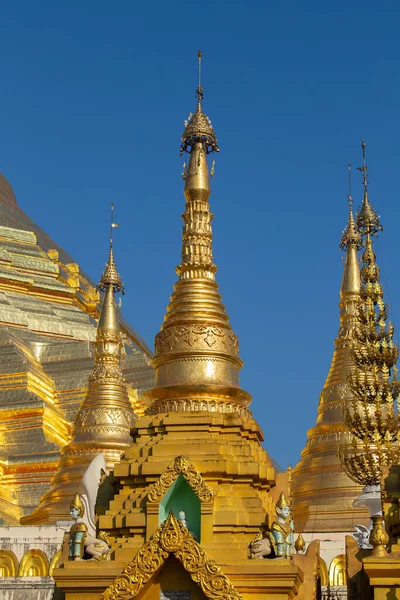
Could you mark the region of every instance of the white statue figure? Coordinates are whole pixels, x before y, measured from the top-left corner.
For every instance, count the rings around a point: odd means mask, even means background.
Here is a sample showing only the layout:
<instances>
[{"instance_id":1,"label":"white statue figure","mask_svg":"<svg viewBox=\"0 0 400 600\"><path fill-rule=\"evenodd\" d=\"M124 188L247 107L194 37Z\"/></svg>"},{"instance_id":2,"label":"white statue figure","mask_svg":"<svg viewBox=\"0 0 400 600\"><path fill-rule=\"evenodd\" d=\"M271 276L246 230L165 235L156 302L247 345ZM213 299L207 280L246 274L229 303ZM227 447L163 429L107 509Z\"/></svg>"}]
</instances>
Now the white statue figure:
<instances>
[{"instance_id":1,"label":"white statue figure","mask_svg":"<svg viewBox=\"0 0 400 600\"><path fill-rule=\"evenodd\" d=\"M178 519L185 527L185 528L189 530L189 524L187 520L186 522L186 515L184 511L182 509L178 514Z\"/></svg>"},{"instance_id":2,"label":"white statue figure","mask_svg":"<svg viewBox=\"0 0 400 600\"><path fill-rule=\"evenodd\" d=\"M103 455L99 454L92 461L84 474L79 487L79 493L75 494L70 509L70 516L76 522L72 526L69 533L69 560L83 560L85 555L97 560L104 560L108 557L110 546L105 532L100 532L98 537L96 537L95 505L99 486L107 473L105 460Z\"/></svg>"},{"instance_id":3,"label":"white statue figure","mask_svg":"<svg viewBox=\"0 0 400 600\"><path fill-rule=\"evenodd\" d=\"M95 506L99 487L103 478L107 473L105 460L103 454L98 454L92 461L85 472L78 490L85 510L84 511L85 516L84 521L87 526L89 535L96 538Z\"/></svg>"}]
</instances>

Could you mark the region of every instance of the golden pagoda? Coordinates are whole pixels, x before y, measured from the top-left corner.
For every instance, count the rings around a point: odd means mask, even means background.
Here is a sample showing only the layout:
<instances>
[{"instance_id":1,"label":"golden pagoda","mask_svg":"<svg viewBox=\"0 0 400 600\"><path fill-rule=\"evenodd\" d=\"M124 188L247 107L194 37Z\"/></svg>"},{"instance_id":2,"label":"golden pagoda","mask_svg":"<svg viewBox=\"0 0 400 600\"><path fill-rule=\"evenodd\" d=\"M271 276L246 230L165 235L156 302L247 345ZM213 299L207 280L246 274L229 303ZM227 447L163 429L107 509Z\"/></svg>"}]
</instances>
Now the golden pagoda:
<instances>
[{"instance_id":1,"label":"golden pagoda","mask_svg":"<svg viewBox=\"0 0 400 600\"><path fill-rule=\"evenodd\" d=\"M361 493L361 488L349 478L343 470L338 457L339 448L348 440L348 434L343 415L344 406L352 401L353 395L348 384L349 374L355 370L351 358L351 346L355 339L355 328L357 324L361 285L359 261L357 252L361 246L361 237L353 218L351 193L349 193L349 215L347 225L343 233L340 246L346 253L346 257L340 293L340 326L330 369L320 396L316 425L308 431L307 443L301 454L301 459L293 471L294 514L296 531L303 532L351 532L355 525L366 522L367 513L363 509L352 507L353 500Z\"/></svg>"},{"instance_id":2,"label":"golden pagoda","mask_svg":"<svg viewBox=\"0 0 400 600\"><path fill-rule=\"evenodd\" d=\"M99 316L99 295L94 284L69 254L54 242L19 206L11 186L4 176L0 175L0 414L0 524L18 525L21 516L33 513L48 488L59 463L61 449L70 441L75 415L86 394L88 381L93 365L91 343L95 340L97 320ZM131 399L153 384L153 370L149 364L151 352L141 338L123 319L121 325L125 340L126 355L122 359L122 368Z\"/></svg>"},{"instance_id":3,"label":"golden pagoda","mask_svg":"<svg viewBox=\"0 0 400 600\"><path fill-rule=\"evenodd\" d=\"M21 519L21 524L49 524L68 518L71 499L79 488L83 475L94 458L101 453L104 457L107 469L111 470L119 460L122 454L132 443L130 432L136 417L121 370L121 356L124 346L121 334L115 297L116 292L124 292L124 286L115 265L112 242L112 231L113 221L111 221L111 234L109 258L99 283L98 288L104 295L94 346L95 354L95 365L89 379L88 391L75 417L71 442L61 450L61 458L50 488L42 498L39 507L31 514ZM142 412L135 395L133 401L138 412Z\"/></svg>"},{"instance_id":4,"label":"golden pagoda","mask_svg":"<svg viewBox=\"0 0 400 600\"><path fill-rule=\"evenodd\" d=\"M124 598L159 599L172 594L174 598L245 600L249 598L314 598L310 595L298 595L305 574L291 559L251 560L250 543L259 538L262 527L270 525L274 511L270 490L275 484L276 474L272 461L261 445L263 434L249 411L250 395L239 387L239 371L242 367L237 338L233 332L215 280L216 269L212 251L212 215L210 211L210 177L207 155L218 150L217 139L209 118L203 111L203 89L199 83L197 108L185 124L181 150L189 153L189 163L183 174L185 203L181 262L176 270L178 277L160 332L156 336L153 364L156 372L155 386L144 394L147 412L138 419L133 430L133 442L114 469L113 478L116 491L112 500L99 513L98 528L105 532L111 543L111 560L98 564L87 561L68 561L53 573L58 587L64 590L67 600L77 597L115 600ZM316 584L316 572L311 569L310 584Z\"/></svg>"}]
</instances>

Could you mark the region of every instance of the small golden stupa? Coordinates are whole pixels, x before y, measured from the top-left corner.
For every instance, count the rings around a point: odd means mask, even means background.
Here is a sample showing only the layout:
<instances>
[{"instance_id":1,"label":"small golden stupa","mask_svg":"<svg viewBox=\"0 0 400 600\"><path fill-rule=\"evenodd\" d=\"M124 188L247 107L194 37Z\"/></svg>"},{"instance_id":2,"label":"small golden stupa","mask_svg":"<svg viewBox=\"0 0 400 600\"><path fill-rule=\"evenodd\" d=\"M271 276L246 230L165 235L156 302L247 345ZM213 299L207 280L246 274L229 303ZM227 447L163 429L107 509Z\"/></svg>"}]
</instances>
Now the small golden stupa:
<instances>
[{"instance_id":1,"label":"small golden stupa","mask_svg":"<svg viewBox=\"0 0 400 600\"><path fill-rule=\"evenodd\" d=\"M361 487L354 483L343 470L338 457L339 448L348 440L348 434L343 415L343 407L354 398L348 386L348 376L354 369L350 354L355 328L357 324L361 285L359 261L357 252L361 245L361 238L354 221L351 195L349 194L350 204L348 222L342 236L340 247L346 253L346 257L340 295L340 326L330 369L319 399L318 413L316 425L308 431L307 443L301 454L301 459L293 471L293 486L295 527L298 532L351 532L356 524L365 522L368 513L363 509L356 508L351 504L361 491Z\"/></svg>"},{"instance_id":2,"label":"small golden stupa","mask_svg":"<svg viewBox=\"0 0 400 600\"><path fill-rule=\"evenodd\" d=\"M83 475L94 458L103 453L107 469L111 470L119 460L122 453L131 445L130 431L135 422L136 417L121 370L121 354L123 347L115 294L124 290L121 278L116 268L111 237L108 263L101 277L98 288L104 295L97 331L96 340L93 344L95 352L95 365L89 379L88 391L75 417L72 439L61 451L61 458L56 472L52 479L50 489L44 494L38 507L33 513L21 519L21 524L49 524L68 518L70 502L80 485ZM137 409L139 403L134 399Z\"/></svg>"}]
</instances>

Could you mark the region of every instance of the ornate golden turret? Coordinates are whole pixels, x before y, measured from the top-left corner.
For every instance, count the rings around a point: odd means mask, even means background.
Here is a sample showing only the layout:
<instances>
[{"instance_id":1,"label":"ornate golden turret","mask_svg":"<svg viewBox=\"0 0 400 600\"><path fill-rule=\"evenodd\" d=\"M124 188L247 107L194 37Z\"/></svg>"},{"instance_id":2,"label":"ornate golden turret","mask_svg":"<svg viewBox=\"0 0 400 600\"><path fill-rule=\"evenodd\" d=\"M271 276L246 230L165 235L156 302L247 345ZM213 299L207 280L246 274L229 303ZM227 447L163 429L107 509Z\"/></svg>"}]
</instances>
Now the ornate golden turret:
<instances>
[{"instance_id":1,"label":"ornate golden turret","mask_svg":"<svg viewBox=\"0 0 400 600\"><path fill-rule=\"evenodd\" d=\"M386 465L397 464L400 456L398 442L400 421L395 404L400 392L400 384L397 379L395 367L399 353L398 345L393 342L394 327L387 323L387 308L383 299L383 289L379 279L379 270L373 248L372 237L382 230L379 218L369 202L367 168L365 154L366 142L362 141L364 164L359 170L363 172L364 193L363 204L357 219L357 226L365 238L365 248L362 256L361 281L362 279L361 298L358 308L359 321L352 345L351 354L354 369L349 378L349 384L354 399L344 407L344 418L352 437L352 443L341 446L339 454L342 465L347 474L356 482L362 485L376 485L380 483L382 466Z\"/></svg>"},{"instance_id":2,"label":"ornate golden turret","mask_svg":"<svg viewBox=\"0 0 400 600\"><path fill-rule=\"evenodd\" d=\"M148 408L145 415L138 419L132 432L134 441L114 470L114 478L118 491L99 519L99 527L112 537L116 560L131 558L152 537L171 509L177 518L183 512L193 534L214 559L221 557L248 562L249 545L260 531L261 524L274 518L275 508L269 490L276 484L276 474L271 460L262 447L263 434L248 410L250 395L240 389L238 376L242 363L238 356L237 338L233 333L215 281L216 268L212 256L212 217L209 206L210 182L206 154L217 150L217 140L213 129L202 108L203 91L199 83L197 110L186 125L182 140L182 150L190 153L188 170L184 172L186 205L183 217L182 260L177 269L178 278L160 333L156 335L154 364L156 371L156 385L144 395Z\"/></svg>"},{"instance_id":3,"label":"ornate golden turret","mask_svg":"<svg viewBox=\"0 0 400 600\"><path fill-rule=\"evenodd\" d=\"M346 257L340 295L340 327L329 373L320 396L316 426L308 431L308 439L300 460L293 473L293 487L295 526L296 531L316 532L351 531L355 524L362 522L366 513L362 510L353 508L352 503L359 489L347 476L343 471L337 455L339 446L347 439L348 433L343 417L343 406L353 398L348 385L348 377L353 368L350 352L357 322L357 308L360 298L361 281L357 251L361 245L361 237L355 225L352 209L351 189L349 192L349 216L347 225L343 233L340 246L346 253Z\"/></svg>"},{"instance_id":4,"label":"ornate golden turret","mask_svg":"<svg viewBox=\"0 0 400 600\"><path fill-rule=\"evenodd\" d=\"M153 363L156 370L156 387L145 395L145 400L149 405L149 412L155 414L160 412L175 411L212 410L243 413L250 402L250 396L239 388L239 374L242 364L238 354L239 348L238 340L232 329L215 280L216 266L213 261L212 244L212 215L208 201L210 193L210 180L207 158L208 154L219 151L214 130L209 119L202 110L203 89L199 82L197 93L198 100L196 112L189 115L182 138L181 152L188 152L190 156L187 171L185 166L183 177L185 181L184 193L186 200L182 241L182 263L175 269L179 279L175 286L161 329L155 340L155 352ZM202 56L199 52L199 65Z\"/></svg>"},{"instance_id":5,"label":"ornate golden turret","mask_svg":"<svg viewBox=\"0 0 400 600\"><path fill-rule=\"evenodd\" d=\"M89 379L88 391L75 418L71 442L62 451L59 466L52 480L50 489L41 499L39 507L31 514L21 520L25 524L52 523L67 516L71 498L78 488L84 472L96 455L103 453L107 467L110 471L119 460L121 455L132 443L130 431L135 422L136 418L122 373L120 362L123 346L115 297L116 293L123 291L123 284L115 266L111 236L109 259L101 278L98 288L104 295L94 348L95 352L95 365Z\"/></svg>"}]
</instances>

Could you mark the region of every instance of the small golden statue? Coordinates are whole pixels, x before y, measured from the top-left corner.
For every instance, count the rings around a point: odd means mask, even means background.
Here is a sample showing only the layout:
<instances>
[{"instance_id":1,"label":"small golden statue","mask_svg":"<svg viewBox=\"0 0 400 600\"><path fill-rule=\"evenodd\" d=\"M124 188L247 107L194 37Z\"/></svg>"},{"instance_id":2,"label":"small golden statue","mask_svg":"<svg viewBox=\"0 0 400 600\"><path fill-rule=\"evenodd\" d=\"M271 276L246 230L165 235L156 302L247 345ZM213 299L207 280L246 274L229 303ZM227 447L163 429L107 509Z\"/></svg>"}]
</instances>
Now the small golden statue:
<instances>
[{"instance_id":1,"label":"small golden statue","mask_svg":"<svg viewBox=\"0 0 400 600\"><path fill-rule=\"evenodd\" d=\"M69 533L69 551L68 560L83 560L85 542L87 538L87 525L81 520L77 520L83 518L85 510L79 494L76 493L70 505L70 516L76 522L72 526Z\"/></svg>"},{"instance_id":2,"label":"small golden statue","mask_svg":"<svg viewBox=\"0 0 400 600\"><path fill-rule=\"evenodd\" d=\"M290 506L286 499L285 495L282 492L276 505L277 521L273 522L269 536L274 552L275 557L278 558L289 557L294 554L294 527L292 519L288 524L286 521L291 515L291 511Z\"/></svg>"}]
</instances>

